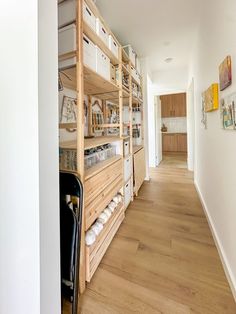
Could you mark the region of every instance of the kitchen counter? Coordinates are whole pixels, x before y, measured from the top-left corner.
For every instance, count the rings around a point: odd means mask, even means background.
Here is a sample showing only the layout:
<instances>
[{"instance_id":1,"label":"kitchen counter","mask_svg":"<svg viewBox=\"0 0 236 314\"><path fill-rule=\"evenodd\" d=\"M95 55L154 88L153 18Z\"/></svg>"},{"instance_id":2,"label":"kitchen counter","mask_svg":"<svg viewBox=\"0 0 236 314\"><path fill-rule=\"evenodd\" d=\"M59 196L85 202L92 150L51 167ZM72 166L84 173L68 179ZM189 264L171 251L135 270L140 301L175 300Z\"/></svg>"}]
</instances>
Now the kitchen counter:
<instances>
[{"instance_id":1,"label":"kitchen counter","mask_svg":"<svg viewBox=\"0 0 236 314\"><path fill-rule=\"evenodd\" d=\"M168 132L160 132L163 134L187 134L187 132L172 132L166 131Z\"/></svg>"}]
</instances>

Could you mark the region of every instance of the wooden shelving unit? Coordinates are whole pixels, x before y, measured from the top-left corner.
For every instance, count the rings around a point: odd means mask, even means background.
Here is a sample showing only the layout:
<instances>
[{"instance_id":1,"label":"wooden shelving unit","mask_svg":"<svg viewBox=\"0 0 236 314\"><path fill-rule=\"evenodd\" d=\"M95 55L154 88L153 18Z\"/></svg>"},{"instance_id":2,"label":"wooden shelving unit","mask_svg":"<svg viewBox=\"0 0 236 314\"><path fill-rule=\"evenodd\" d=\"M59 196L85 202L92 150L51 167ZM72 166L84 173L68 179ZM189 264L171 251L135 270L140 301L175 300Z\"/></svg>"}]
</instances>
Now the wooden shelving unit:
<instances>
[{"instance_id":1,"label":"wooden shelving unit","mask_svg":"<svg viewBox=\"0 0 236 314\"><path fill-rule=\"evenodd\" d=\"M92 0L85 1L91 11L102 23L109 34L113 36L119 47L119 54L118 58L83 18L83 0L77 0L77 11L75 24L77 49L59 56L59 61L76 58L76 62L70 67L60 70L60 79L64 90L60 93L68 93L68 98L75 94L76 100L76 121L68 123L59 123L60 135L60 151L69 151L77 161L73 169L64 169L78 174L84 186L84 207L81 246L80 281L80 292L82 293L86 286L86 281L90 281L95 271L125 216L125 211L129 203L127 200L126 185L130 183L131 191L131 201L133 197L133 184L134 180L133 165L133 157L137 152L135 147L133 150L133 107L142 106L142 101L133 95L131 83L135 82L141 90L141 86L131 75L131 69L133 65L128 56L106 23ZM83 63L83 33L87 36L91 41L103 51L110 60L112 65L117 69L116 82L107 79ZM89 247L85 245L85 234L113 198L119 191L123 196L123 200L103 229L93 245ZM85 151L92 150L108 144L116 147L116 155L94 165L87 169L85 165ZM101 101L103 120L98 122L97 119L93 120L93 98ZM108 121L108 104L114 105L119 113L119 119L115 122ZM129 141L130 154L124 155L124 141ZM127 122L123 120L123 108L128 108L129 118ZM130 172L128 177L125 181L125 161L129 164ZM122 74L128 78L128 87L123 85ZM96 131L102 132L102 136L92 137ZM87 124L87 134L89 138L85 137L85 119ZM85 112L85 100L87 96L88 107ZM110 135L111 130L117 130L116 135Z\"/></svg>"}]
</instances>

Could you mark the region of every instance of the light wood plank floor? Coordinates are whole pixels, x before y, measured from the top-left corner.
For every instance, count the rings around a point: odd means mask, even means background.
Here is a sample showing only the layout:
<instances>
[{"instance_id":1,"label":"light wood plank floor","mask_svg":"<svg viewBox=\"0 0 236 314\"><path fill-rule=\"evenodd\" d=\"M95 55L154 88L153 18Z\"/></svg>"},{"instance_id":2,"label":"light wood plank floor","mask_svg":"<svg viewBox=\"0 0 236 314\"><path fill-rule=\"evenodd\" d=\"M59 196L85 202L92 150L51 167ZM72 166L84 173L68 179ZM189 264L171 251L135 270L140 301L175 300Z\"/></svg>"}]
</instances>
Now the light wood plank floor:
<instances>
[{"instance_id":1,"label":"light wood plank floor","mask_svg":"<svg viewBox=\"0 0 236 314\"><path fill-rule=\"evenodd\" d=\"M178 154L172 154L165 157L159 168L151 169L151 182L145 182L138 196L127 210L125 220L107 252L86 291L80 300L80 313L87 314L123 314L134 313L147 314L151 313L180 314L190 313L201 314L236 314L236 305L234 301L228 284L206 219L193 183L192 173L188 172L186 168L186 156Z\"/></svg>"}]
</instances>

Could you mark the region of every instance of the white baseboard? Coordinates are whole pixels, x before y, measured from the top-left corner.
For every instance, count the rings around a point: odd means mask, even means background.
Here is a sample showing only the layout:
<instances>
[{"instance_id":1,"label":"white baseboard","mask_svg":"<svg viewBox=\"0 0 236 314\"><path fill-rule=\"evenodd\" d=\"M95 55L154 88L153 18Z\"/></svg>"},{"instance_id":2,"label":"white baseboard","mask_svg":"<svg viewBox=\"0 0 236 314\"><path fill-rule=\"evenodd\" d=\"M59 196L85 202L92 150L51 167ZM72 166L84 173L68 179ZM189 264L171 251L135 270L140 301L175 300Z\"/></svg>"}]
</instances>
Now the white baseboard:
<instances>
[{"instance_id":1,"label":"white baseboard","mask_svg":"<svg viewBox=\"0 0 236 314\"><path fill-rule=\"evenodd\" d=\"M199 187L197 182L195 180L194 183L197 191L203 208L210 228L216 247L220 256L220 257L224 270L226 276L230 286L235 301L236 303L236 283L235 279L224 250L222 244L218 235L212 219Z\"/></svg>"}]
</instances>

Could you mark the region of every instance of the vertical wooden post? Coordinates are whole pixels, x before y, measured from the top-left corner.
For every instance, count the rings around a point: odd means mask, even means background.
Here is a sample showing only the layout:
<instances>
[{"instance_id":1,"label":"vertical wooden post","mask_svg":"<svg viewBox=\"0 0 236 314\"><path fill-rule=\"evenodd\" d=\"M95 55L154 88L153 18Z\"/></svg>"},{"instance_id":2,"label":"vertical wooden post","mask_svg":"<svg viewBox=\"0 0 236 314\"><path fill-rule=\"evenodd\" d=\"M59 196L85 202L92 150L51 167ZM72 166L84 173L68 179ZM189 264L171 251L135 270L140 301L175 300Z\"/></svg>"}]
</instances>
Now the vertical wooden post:
<instances>
[{"instance_id":1,"label":"vertical wooden post","mask_svg":"<svg viewBox=\"0 0 236 314\"><path fill-rule=\"evenodd\" d=\"M77 30L77 61L76 65L77 87L77 100L78 104L77 121L77 170L81 180L82 184L84 184L84 84L83 61L83 4L83 0L77 0L77 24L76 22ZM83 217L81 234L80 253L80 270L79 274L80 280L79 279L80 293L82 293L85 289L85 217L84 213L85 211L83 206Z\"/></svg>"},{"instance_id":2,"label":"vertical wooden post","mask_svg":"<svg viewBox=\"0 0 236 314\"><path fill-rule=\"evenodd\" d=\"M129 89L130 93L129 100L129 119L130 137L130 150L132 166L132 173L131 180L132 188L131 199L133 202L133 114L132 105L133 101L132 84L131 67L131 61L129 61L129 67L128 65L129 73Z\"/></svg>"}]
</instances>

